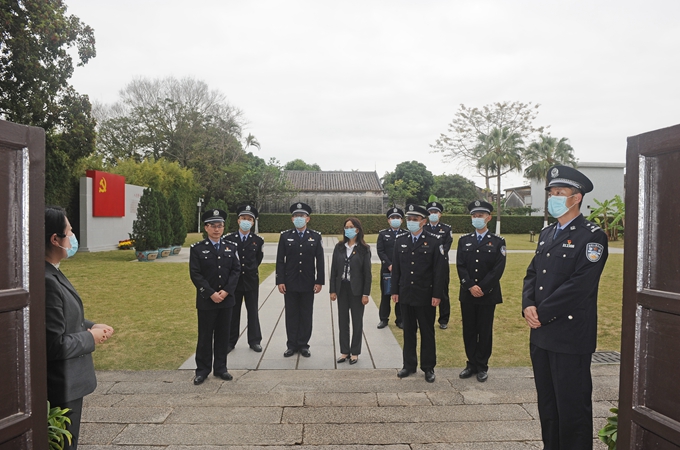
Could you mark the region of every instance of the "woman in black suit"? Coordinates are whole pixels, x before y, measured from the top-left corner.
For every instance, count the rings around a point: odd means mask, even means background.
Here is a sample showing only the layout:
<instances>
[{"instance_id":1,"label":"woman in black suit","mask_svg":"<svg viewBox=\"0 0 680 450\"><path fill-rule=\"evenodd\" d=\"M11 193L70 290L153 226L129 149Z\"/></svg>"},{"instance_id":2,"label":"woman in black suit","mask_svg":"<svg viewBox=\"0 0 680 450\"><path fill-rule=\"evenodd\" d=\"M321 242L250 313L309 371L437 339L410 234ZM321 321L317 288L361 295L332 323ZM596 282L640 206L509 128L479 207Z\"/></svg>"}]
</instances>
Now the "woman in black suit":
<instances>
[{"instance_id":1,"label":"woman in black suit","mask_svg":"<svg viewBox=\"0 0 680 450\"><path fill-rule=\"evenodd\" d=\"M361 223L357 218L349 218L345 221L343 241L338 243L334 249L330 277L330 297L332 301L338 300L339 339L341 354L337 361L339 363L345 362L349 357L349 364L355 364L358 360L358 356L361 352L364 309L369 300L372 279L371 268L371 253L369 245L364 241L364 235ZM349 320L351 311L353 333L350 346Z\"/></svg>"},{"instance_id":2,"label":"woman in black suit","mask_svg":"<svg viewBox=\"0 0 680 450\"><path fill-rule=\"evenodd\" d=\"M113 333L113 328L104 324L96 324L85 319L82 302L76 290L59 269L61 260L74 255L78 247L78 243L64 210L59 207L47 207L45 211L45 286L47 371L48 399L52 407L69 408L71 424L66 427L72 434L71 446L66 443L65 449L77 449L83 397L95 390L96 384L95 372L91 353L95 350L95 345L106 341Z\"/></svg>"}]
</instances>

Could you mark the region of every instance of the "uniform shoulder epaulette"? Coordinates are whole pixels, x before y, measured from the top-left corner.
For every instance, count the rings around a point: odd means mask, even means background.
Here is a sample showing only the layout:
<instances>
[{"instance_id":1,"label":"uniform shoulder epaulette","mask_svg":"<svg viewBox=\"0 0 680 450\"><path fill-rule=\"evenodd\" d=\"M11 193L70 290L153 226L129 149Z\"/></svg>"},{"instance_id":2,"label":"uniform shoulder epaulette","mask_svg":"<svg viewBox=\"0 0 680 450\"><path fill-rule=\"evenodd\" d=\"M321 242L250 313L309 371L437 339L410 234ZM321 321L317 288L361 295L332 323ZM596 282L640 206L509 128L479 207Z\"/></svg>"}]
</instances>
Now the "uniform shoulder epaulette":
<instances>
[{"instance_id":1,"label":"uniform shoulder epaulette","mask_svg":"<svg viewBox=\"0 0 680 450\"><path fill-rule=\"evenodd\" d=\"M591 231L591 233L601 229L599 226L589 221L585 220L583 223L583 226Z\"/></svg>"},{"instance_id":2,"label":"uniform shoulder epaulette","mask_svg":"<svg viewBox=\"0 0 680 450\"><path fill-rule=\"evenodd\" d=\"M494 233L489 232L489 235L503 240L505 239L500 235L498 235Z\"/></svg>"},{"instance_id":3,"label":"uniform shoulder epaulette","mask_svg":"<svg viewBox=\"0 0 680 450\"><path fill-rule=\"evenodd\" d=\"M319 235L322 235L322 233L316 230L310 229L308 230L311 232L313 232Z\"/></svg>"},{"instance_id":4,"label":"uniform shoulder epaulette","mask_svg":"<svg viewBox=\"0 0 680 450\"><path fill-rule=\"evenodd\" d=\"M288 230L284 230L279 233L282 234L292 231L292 229L286 229Z\"/></svg>"},{"instance_id":5,"label":"uniform shoulder epaulette","mask_svg":"<svg viewBox=\"0 0 680 450\"><path fill-rule=\"evenodd\" d=\"M398 238L409 234L409 232L407 231L403 231L405 232L402 232L396 235L396 238Z\"/></svg>"},{"instance_id":6,"label":"uniform shoulder epaulette","mask_svg":"<svg viewBox=\"0 0 680 450\"><path fill-rule=\"evenodd\" d=\"M428 235L437 239L441 239L442 238L441 235L432 233L433 232L425 231L427 234Z\"/></svg>"},{"instance_id":7,"label":"uniform shoulder epaulette","mask_svg":"<svg viewBox=\"0 0 680 450\"><path fill-rule=\"evenodd\" d=\"M381 231L380 229L378 233L380 233L388 231L388 229L382 229Z\"/></svg>"},{"instance_id":8,"label":"uniform shoulder epaulette","mask_svg":"<svg viewBox=\"0 0 680 450\"><path fill-rule=\"evenodd\" d=\"M549 224L545 226L540 230L542 231L546 229L547 228L551 227L553 224Z\"/></svg>"},{"instance_id":9,"label":"uniform shoulder epaulette","mask_svg":"<svg viewBox=\"0 0 680 450\"><path fill-rule=\"evenodd\" d=\"M471 236L475 235L474 231L473 233L465 233L460 235L460 238L467 237L467 236Z\"/></svg>"},{"instance_id":10,"label":"uniform shoulder epaulette","mask_svg":"<svg viewBox=\"0 0 680 450\"><path fill-rule=\"evenodd\" d=\"M235 231L230 233L229 233L223 236L223 238L226 237L233 236L237 234L239 232Z\"/></svg>"}]
</instances>

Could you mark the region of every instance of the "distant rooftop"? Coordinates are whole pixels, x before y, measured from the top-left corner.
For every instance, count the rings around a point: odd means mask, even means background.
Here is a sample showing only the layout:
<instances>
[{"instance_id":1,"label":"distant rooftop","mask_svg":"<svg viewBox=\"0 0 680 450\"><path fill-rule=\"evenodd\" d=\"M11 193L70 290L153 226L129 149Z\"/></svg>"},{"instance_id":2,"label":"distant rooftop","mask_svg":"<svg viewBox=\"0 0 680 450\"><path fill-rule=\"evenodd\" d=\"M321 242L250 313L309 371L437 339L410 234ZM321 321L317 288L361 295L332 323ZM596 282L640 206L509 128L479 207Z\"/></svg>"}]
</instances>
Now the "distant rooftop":
<instances>
[{"instance_id":1,"label":"distant rooftop","mask_svg":"<svg viewBox=\"0 0 680 450\"><path fill-rule=\"evenodd\" d=\"M298 191L337 192L350 192L383 191L377 172L314 171L300 171L284 170L284 174Z\"/></svg>"}]
</instances>

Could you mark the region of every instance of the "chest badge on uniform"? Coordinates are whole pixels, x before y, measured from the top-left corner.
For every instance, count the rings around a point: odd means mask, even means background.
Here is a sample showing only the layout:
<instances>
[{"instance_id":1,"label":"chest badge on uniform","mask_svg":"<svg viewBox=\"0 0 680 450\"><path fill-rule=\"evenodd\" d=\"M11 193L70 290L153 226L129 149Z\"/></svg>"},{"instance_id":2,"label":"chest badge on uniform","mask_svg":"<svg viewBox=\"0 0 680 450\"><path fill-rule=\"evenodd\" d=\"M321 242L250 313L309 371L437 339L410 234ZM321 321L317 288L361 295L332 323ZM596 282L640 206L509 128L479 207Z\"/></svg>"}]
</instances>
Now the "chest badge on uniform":
<instances>
[{"instance_id":1,"label":"chest badge on uniform","mask_svg":"<svg viewBox=\"0 0 680 450\"><path fill-rule=\"evenodd\" d=\"M445 234L445 230L440 230L439 233L441 234Z\"/></svg>"},{"instance_id":2,"label":"chest badge on uniform","mask_svg":"<svg viewBox=\"0 0 680 450\"><path fill-rule=\"evenodd\" d=\"M467 243L464 245L469 246L473 245L471 244L473 243Z\"/></svg>"},{"instance_id":3,"label":"chest badge on uniform","mask_svg":"<svg viewBox=\"0 0 680 450\"><path fill-rule=\"evenodd\" d=\"M425 247L426 246L429 244L426 242L423 243Z\"/></svg>"},{"instance_id":4,"label":"chest badge on uniform","mask_svg":"<svg viewBox=\"0 0 680 450\"><path fill-rule=\"evenodd\" d=\"M573 245L571 240L567 240L567 243L563 244L562 247L567 248L574 248L575 246Z\"/></svg>"},{"instance_id":5,"label":"chest badge on uniform","mask_svg":"<svg viewBox=\"0 0 680 450\"><path fill-rule=\"evenodd\" d=\"M406 248L408 246L405 244L401 244L402 249L403 248Z\"/></svg>"},{"instance_id":6,"label":"chest badge on uniform","mask_svg":"<svg viewBox=\"0 0 680 450\"><path fill-rule=\"evenodd\" d=\"M295 240L291 238L288 238L287 241L292 242Z\"/></svg>"},{"instance_id":7,"label":"chest badge on uniform","mask_svg":"<svg viewBox=\"0 0 680 450\"><path fill-rule=\"evenodd\" d=\"M205 254L210 253L210 251L208 250L203 250L202 253Z\"/></svg>"},{"instance_id":8,"label":"chest badge on uniform","mask_svg":"<svg viewBox=\"0 0 680 450\"><path fill-rule=\"evenodd\" d=\"M314 239L315 238L311 237L307 240L310 241L314 241Z\"/></svg>"},{"instance_id":9,"label":"chest badge on uniform","mask_svg":"<svg viewBox=\"0 0 680 450\"><path fill-rule=\"evenodd\" d=\"M598 243L588 243L586 246L586 256L589 261L593 263L599 261L602 255L604 250L604 246Z\"/></svg>"}]
</instances>

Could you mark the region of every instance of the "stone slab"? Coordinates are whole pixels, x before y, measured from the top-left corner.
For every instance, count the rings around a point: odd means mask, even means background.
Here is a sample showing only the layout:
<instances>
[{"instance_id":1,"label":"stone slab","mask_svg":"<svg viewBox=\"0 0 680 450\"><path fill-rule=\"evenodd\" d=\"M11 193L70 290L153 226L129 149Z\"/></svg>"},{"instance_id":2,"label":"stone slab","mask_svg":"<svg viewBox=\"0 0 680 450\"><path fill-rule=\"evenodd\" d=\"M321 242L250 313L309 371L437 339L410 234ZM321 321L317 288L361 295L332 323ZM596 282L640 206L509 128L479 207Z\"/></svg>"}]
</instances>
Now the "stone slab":
<instances>
[{"instance_id":1,"label":"stone slab","mask_svg":"<svg viewBox=\"0 0 680 450\"><path fill-rule=\"evenodd\" d=\"M231 406L227 408L223 407L175 407L165 422L167 424L200 424L204 423L227 424L277 424L281 423L283 407L235 407Z\"/></svg>"},{"instance_id":2,"label":"stone slab","mask_svg":"<svg viewBox=\"0 0 680 450\"><path fill-rule=\"evenodd\" d=\"M182 424L154 425L148 424L130 424L114 438L113 444L120 445L185 445L190 446L200 442L203 445L294 445L302 442L303 425L277 424L193 424L189 426Z\"/></svg>"}]
</instances>

